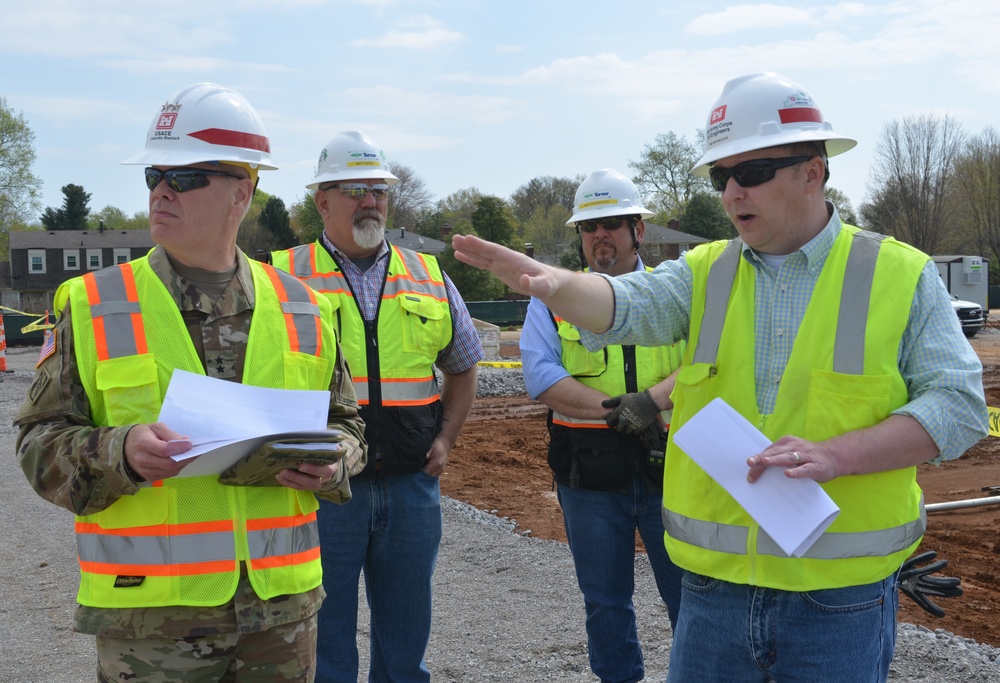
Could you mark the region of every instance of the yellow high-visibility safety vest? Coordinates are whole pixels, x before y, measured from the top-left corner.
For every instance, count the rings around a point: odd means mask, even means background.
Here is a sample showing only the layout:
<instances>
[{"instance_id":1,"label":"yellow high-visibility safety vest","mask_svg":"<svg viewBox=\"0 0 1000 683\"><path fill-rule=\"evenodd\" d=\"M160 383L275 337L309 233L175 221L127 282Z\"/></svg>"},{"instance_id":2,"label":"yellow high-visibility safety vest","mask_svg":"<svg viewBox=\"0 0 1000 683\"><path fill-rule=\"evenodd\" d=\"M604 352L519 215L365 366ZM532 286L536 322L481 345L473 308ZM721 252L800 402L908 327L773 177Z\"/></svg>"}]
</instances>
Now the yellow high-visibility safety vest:
<instances>
[{"instance_id":1,"label":"yellow high-visibility safety vest","mask_svg":"<svg viewBox=\"0 0 1000 683\"><path fill-rule=\"evenodd\" d=\"M758 415L754 376L755 358L753 342L756 272L741 256L741 241L709 243L687 253L694 276L691 327L683 366L678 374L673 420L675 430L718 395L774 441L789 433L816 442L879 423L908 401L906 387L897 365L897 356L919 277L929 257L903 243L844 225L821 272L797 335L781 382L773 415ZM914 467L836 479L821 485L842 511L802 559L786 556L735 501L669 439L664 474L663 514L667 549L675 563L690 571L730 582L797 591L837 588L874 582L891 575L919 544L926 524Z\"/></svg>"},{"instance_id":2,"label":"yellow high-visibility safety vest","mask_svg":"<svg viewBox=\"0 0 1000 683\"><path fill-rule=\"evenodd\" d=\"M308 591L321 584L320 551L316 518L317 500L312 493L280 487L220 486L215 475L164 479L120 499L99 513L77 517L76 530L82 576L77 601L91 607L123 608L177 605L208 606L223 604L234 595L243 561L256 594L263 599ZM96 424L112 426L155 422L173 369L205 374L176 304L145 258L91 273L64 283L55 296L59 310L70 301L77 362ZM249 259L256 301L248 342L243 383L266 387L329 390L335 363L336 345L327 303L291 276Z\"/></svg>"},{"instance_id":3,"label":"yellow high-visibility safety vest","mask_svg":"<svg viewBox=\"0 0 1000 683\"><path fill-rule=\"evenodd\" d=\"M272 253L272 264L287 271L327 297L334 309L336 331L351 372L362 418L366 421L366 438L374 448L385 474L413 473L422 467L425 455L439 427L432 428L440 414L440 390L432 367L438 354L450 344L453 336L453 324L444 276L436 259L432 256L390 246L391 253L379 305L376 328L365 322L347 280L331 255L319 242ZM365 473L372 472L377 459L370 457Z\"/></svg>"}]
</instances>

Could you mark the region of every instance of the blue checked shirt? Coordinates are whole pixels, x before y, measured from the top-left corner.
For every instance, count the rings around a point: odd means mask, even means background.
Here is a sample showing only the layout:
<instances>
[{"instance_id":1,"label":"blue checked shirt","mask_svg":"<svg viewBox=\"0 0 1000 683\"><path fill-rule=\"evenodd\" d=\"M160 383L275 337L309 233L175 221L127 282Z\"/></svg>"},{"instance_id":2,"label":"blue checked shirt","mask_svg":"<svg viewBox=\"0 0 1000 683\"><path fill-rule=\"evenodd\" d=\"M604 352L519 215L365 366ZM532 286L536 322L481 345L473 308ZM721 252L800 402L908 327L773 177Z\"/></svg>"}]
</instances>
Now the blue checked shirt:
<instances>
[{"instance_id":1,"label":"blue checked shirt","mask_svg":"<svg viewBox=\"0 0 1000 683\"><path fill-rule=\"evenodd\" d=\"M913 416L926 430L939 449L938 461L954 459L987 435L988 418L982 382L982 365L963 333L935 264L929 260L918 282L909 320L898 350L899 369L908 389L909 401L893 413ZM754 250L744 244L742 255L756 270L755 315L755 387L759 412L766 416L773 412L780 383L800 325L820 273L842 225L836 210L822 232L798 251L788 256L777 271L764 263ZM589 349L624 343L651 346L671 343L688 335L692 300L693 274L684 258L663 263L649 276L639 273L609 279L615 298L614 324L603 336L581 331L581 339Z\"/></svg>"},{"instance_id":2,"label":"blue checked shirt","mask_svg":"<svg viewBox=\"0 0 1000 683\"><path fill-rule=\"evenodd\" d=\"M436 366L444 374L457 374L468 370L485 357L479 336L461 296L447 274L443 274L445 282L453 325L453 335L451 343L437 355ZM374 264L365 272L360 269L330 241L324 231L321 238L323 245L332 255L351 287L364 320L370 321L375 318L381 299L382 287L389 261L390 249L384 240L376 255Z\"/></svg>"}]
</instances>

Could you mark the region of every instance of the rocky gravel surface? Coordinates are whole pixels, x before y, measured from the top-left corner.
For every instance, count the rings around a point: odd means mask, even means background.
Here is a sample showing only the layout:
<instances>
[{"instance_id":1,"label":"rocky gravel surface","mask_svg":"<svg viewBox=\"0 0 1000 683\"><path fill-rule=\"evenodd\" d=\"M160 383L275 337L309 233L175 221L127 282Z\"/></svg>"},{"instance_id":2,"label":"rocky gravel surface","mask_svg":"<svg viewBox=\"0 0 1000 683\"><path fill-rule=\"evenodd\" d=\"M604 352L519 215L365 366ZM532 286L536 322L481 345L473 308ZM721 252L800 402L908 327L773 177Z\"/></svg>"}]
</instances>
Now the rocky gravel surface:
<instances>
[{"instance_id":1,"label":"rocky gravel surface","mask_svg":"<svg viewBox=\"0 0 1000 683\"><path fill-rule=\"evenodd\" d=\"M514 523L446 497L443 504L445 529L435 580L435 609L433 631L427 658L433 681L483 683L594 682L587 665L583 607L575 581L571 558L565 544L518 534ZM10 424L27 388L37 349L8 349L6 358L13 372L0 374L0 448L7 454L0 462L0 477L8 486L0 501L0 523L3 527L0 549L0 683L87 682L95 680L92 638L72 633L69 628L77 583L71 515L39 499L25 482L14 456L14 431ZM890 682L972 683L1000 681L1000 651L948 633L901 624ZM666 674L670 645L670 626L644 557L636 558L636 606L647 667L647 681L662 681ZM498 391L524 392L519 371L483 369L480 395L501 395ZM359 643L364 657L367 652L367 617L360 615Z\"/></svg>"}]
</instances>

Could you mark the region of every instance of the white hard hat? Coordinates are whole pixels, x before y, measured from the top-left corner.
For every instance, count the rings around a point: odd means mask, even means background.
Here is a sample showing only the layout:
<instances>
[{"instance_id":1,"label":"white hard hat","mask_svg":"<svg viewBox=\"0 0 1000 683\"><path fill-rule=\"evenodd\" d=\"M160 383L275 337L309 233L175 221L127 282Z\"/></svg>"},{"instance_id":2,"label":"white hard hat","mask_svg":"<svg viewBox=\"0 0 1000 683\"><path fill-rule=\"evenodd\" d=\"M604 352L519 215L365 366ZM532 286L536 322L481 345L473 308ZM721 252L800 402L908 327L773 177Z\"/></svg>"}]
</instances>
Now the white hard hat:
<instances>
[{"instance_id":1,"label":"white hard hat","mask_svg":"<svg viewBox=\"0 0 1000 683\"><path fill-rule=\"evenodd\" d=\"M381 179L391 186L400 180L390 172L384 152L375 140L361 132L355 130L340 133L326 144L320 154L314 180L305 187L315 190L322 184L332 181L375 179Z\"/></svg>"},{"instance_id":2,"label":"white hard hat","mask_svg":"<svg viewBox=\"0 0 1000 683\"><path fill-rule=\"evenodd\" d=\"M600 169L589 174L576 190L573 214L565 225L573 225L580 221L619 215L640 215L643 219L652 217L654 213L643 206L634 183L628 177L613 169Z\"/></svg>"},{"instance_id":3,"label":"white hard hat","mask_svg":"<svg viewBox=\"0 0 1000 683\"><path fill-rule=\"evenodd\" d=\"M822 114L810 95L796 83L774 73L756 73L735 78L726 83L722 93L710 111L705 130L704 153L692 170L694 175L707 176L711 165L718 160L750 151L781 145L805 142L820 142L825 144L826 156L830 157L850 150L858 143L854 140L834 133L829 122L823 120Z\"/></svg>"},{"instance_id":4,"label":"white hard hat","mask_svg":"<svg viewBox=\"0 0 1000 683\"><path fill-rule=\"evenodd\" d=\"M204 162L226 162L244 164L252 169L275 170L270 158L270 144L262 121L248 101L237 91L211 83L199 83L180 90L170 97L153 120L148 132L144 151L123 161L122 164L181 166Z\"/></svg>"}]
</instances>

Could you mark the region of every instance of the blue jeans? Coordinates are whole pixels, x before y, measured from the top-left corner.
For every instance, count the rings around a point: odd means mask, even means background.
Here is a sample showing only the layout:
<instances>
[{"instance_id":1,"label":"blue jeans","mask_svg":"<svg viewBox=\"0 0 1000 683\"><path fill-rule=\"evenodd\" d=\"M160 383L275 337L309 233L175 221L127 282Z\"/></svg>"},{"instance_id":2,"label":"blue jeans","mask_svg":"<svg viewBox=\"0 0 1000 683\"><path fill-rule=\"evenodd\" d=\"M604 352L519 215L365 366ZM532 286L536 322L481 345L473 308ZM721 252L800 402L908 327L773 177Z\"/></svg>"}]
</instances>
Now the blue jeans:
<instances>
[{"instance_id":1,"label":"blue jeans","mask_svg":"<svg viewBox=\"0 0 1000 683\"><path fill-rule=\"evenodd\" d=\"M840 683L885 682L895 646L895 626L898 598L894 575L876 583L844 588L806 592L793 592L728 583L685 571L683 581L683 607L673 641L667 683L712 681L716 683L745 683L773 681L836 681Z\"/></svg>"},{"instance_id":2,"label":"blue jeans","mask_svg":"<svg viewBox=\"0 0 1000 683\"><path fill-rule=\"evenodd\" d=\"M635 476L630 493L575 489L560 484L557 489L578 581L585 602L589 660L592 671L605 683L629 683L644 679L644 668L632 598L634 591L635 533L637 527L646 548L660 596L666 604L671 624L675 625L681 600L681 571L670 559L664 547L660 494L648 491L640 476Z\"/></svg>"},{"instance_id":3,"label":"blue jeans","mask_svg":"<svg viewBox=\"0 0 1000 683\"><path fill-rule=\"evenodd\" d=\"M421 471L415 474L391 477L376 476L351 479L352 500L343 506L321 501L318 514L323 568L323 585L328 595L318 614L317 683L357 683L359 666L357 643L358 580L363 571L370 616L370 665L368 680L373 683L428 683L431 677L423 659L430 635L432 603L432 578L442 534L439 479Z\"/></svg>"}]
</instances>

